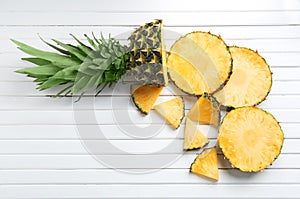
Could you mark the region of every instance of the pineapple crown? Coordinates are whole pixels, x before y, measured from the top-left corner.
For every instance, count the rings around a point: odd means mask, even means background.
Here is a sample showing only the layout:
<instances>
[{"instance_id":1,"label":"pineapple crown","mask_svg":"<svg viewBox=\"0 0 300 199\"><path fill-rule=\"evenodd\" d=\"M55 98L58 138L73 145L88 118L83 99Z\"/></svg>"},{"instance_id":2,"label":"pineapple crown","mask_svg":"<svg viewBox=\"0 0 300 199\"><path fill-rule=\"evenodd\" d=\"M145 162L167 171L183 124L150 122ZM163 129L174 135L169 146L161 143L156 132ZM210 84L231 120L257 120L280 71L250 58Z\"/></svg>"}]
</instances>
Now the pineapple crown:
<instances>
[{"instance_id":1,"label":"pineapple crown","mask_svg":"<svg viewBox=\"0 0 300 199\"><path fill-rule=\"evenodd\" d=\"M43 90L55 87L59 85L64 85L64 88L58 92L56 96L67 95L72 95L76 93L83 93L89 89L96 87L98 95L103 88L116 82L123 76L129 67L130 57L126 46L121 45L118 41L110 37L106 41L101 33L101 39L97 39L93 33L93 39L86 35L85 36L89 44L89 46L83 43L73 35L71 35L78 45L66 44L52 38L56 45L49 43L41 38L42 41L57 51L57 53L40 50L15 40L12 40L18 47L22 51L32 56L28 58L21 58L24 60L32 63L36 65L34 67L17 70L16 72L24 74L30 77L35 78L35 82L40 86L36 89Z\"/></svg>"}]
</instances>

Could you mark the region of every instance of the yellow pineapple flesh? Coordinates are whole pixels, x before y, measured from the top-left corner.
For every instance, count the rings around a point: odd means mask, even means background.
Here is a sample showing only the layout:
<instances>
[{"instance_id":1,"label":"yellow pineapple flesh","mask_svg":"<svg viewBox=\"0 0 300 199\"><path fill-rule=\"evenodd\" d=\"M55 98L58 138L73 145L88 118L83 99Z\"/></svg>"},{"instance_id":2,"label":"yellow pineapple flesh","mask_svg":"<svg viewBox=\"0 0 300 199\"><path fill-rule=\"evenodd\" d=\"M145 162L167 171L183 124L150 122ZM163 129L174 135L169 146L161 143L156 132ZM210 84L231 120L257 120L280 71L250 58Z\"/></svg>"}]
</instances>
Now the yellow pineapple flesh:
<instances>
[{"instance_id":1,"label":"yellow pineapple flesh","mask_svg":"<svg viewBox=\"0 0 300 199\"><path fill-rule=\"evenodd\" d=\"M225 116L219 130L218 140L220 148L221 148L225 156L233 166L238 168L243 171L250 172L256 172L262 170L273 163L280 153L284 139L283 133L279 124L271 114L266 112L259 108L255 107L245 107L241 108L238 108L231 111Z\"/></svg>"},{"instance_id":2,"label":"yellow pineapple flesh","mask_svg":"<svg viewBox=\"0 0 300 199\"><path fill-rule=\"evenodd\" d=\"M184 135L184 150L188 150L199 149L205 146L209 142L206 136L197 128L197 124L196 124L188 118L186 118L185 130Z\"/></svg>"},{"instance_id":3,"label":"yellow pineapple flesh","mask_svg":"<svg viewBox=\"0 0 300 199\"><path fill-rule=\"evenodd\" d=\"M185 113L184 112L184 103L182 98L181 97L177 97L170 100L166 101L154 106L154 109L171 124L174 128L178 128L180 125Z\"/></svg>"},{"instance_id":4,"label":"yellow pineapple flesh","mask_svg":"<svg viewBox=\"0 0 300 199\"><path fill-rule=\"evenodd\" d=\"M151 85L146 85L142 86L138 86L135 89L136 86L132 86L132 97L133 101L136 106L142 113L147 114L148 114L159 96L163 88L164 87L160 87Z\"/></svg>"},{"instance_id":5,"label":"yellow pineapple flesh","mask_svg":"<svg viewBox=\"0 0 300 199\"><path fill-rule=\"evenodd\" d=\"M192 164L190 168L190 172L207 177L214 180L218 181L219 177L218 168L218 163L217 152L216 147L212 147L214 148L209 148L204 150L201 154L198 155Z\"/></svg>"}]
</instances>

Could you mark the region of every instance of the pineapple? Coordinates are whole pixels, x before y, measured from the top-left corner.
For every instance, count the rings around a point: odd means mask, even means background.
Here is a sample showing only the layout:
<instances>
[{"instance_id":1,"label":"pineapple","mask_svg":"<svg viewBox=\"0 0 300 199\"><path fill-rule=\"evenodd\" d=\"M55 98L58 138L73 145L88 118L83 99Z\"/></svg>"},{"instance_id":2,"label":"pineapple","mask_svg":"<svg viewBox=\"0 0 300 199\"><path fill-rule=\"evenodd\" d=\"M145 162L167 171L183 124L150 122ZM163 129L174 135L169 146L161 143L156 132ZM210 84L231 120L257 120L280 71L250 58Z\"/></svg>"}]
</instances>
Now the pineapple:
<instances>
[{"instance_id":1,"label":"pineapple","mask_svg":"<svg viewBox=\"0 0 300 199\"><path fill-rule=\"evenodd\" d=\"M217 152L216 147L212 147L214 148L210 148L203 150L203 152L197 156L193 163L192 163L190 168L190 172L204 176L214 180L218 181L219 177L218 170L218 163Z\"/></svg>"},{"instance_id":2,"label":"pineapple","mask_svg":"<svg viewBox=\"0 0 300 199\"><path fill-rule=\"evenodd\" d=\"M272 84L272 74L268 65L264 59L258 53L247 48L232 46L230 49L233 59L233 72L228 82L223 89L214 94L214 95L218 102L224 106L233 108L256 105L265 100L271 88Z\"/></svg>"},{"instance_id":3,"label":"pineapple","mask_svg":"<svg viewBox=\"0 0 300 199\"><path fill-rule=\"evenodd\" d=\"M155 110L170 123L173 127L177 129L180 125L185 113L184 110L184 103L182 98L181 97L177 97L159 104L155 106L154 107Z\"/></svg>"},{"instance_id":4,"label":"pineapple","mask_svg":"<svg viewBox=\"0 0 300 199\"><path fill-rule=\"evenodd\" d=\"M162 30L163 25L161 19L154 22L146 24L133 32L129 39L130 43L129 47L122 45L116 39L109 37L108 41L101 36L99 40L93 35L92 39L86 35L85 36L90 45L85 44L72 35L71 35L77 43L77 45L66 44L53 39L56 45L47 42L43 40L46 44L55 49L58 53L44 51L34 48L16 40L11 40L17 45L19 49L34 57L22 58L36 65L35 67L22 69L15 72L26 74L34 79L39 84L38 89L43 90L63 85L63 89L56 95L65 95L79 93L83 93L89 89L97 87L98 93L106 86L111 85L121 79L126 72L132 69L133 73L139 84L147 84L163 86L167 84L166 70L165 65L166 60L164 46Z\"/></svg>"},{"instance_id":5,"label":"pineapple","mask_svg":"<svg viewBox=\"0 0 300 199\"><path fill-rule=\"evenodd\" d=\"M187 116L190 119L194 121L197 121L203 124L211 124L215 126L217 126L219 125L220 117L220 112L219 107L215 99L211 96L210 96L206 93L204 93L197 101L193 107L192 107Z\"/></svg>"},{"instance_id":6,"label":"pineapple","mask_svg":"<svg viewBox=\"0 0 300 199\"><path fill-rule=\"evenodd\" d=\"M154 22L146 24L133 32L129 38L130 42L129 50L131 55L131 59L130 60L133 65L132 72L136 80L142 84L153 84L161 86L165 86L168 84L168 80L166 64L166 53L165 46L163 38L163 25L162 20L157 20Z\"/></svg>"},{"instance_id":7,"label":"pineapple","mask_svg":"<svg viewBox=\"0 0 300 199\"><path fill-rule=\"evenodd\" d=\"M243 171L248 172L256 172L262 170L271 164L279 156L284 140L284 136L280 126L276 120L270 113L266 112L259 108L255 107L241 107L243 108L238 108L231 111L225 116L219 130L218 140L220 148L221 148L225 156L233 166L238 168Z\"/></svg>"},{"instance_id":8,"label":"pineapple","mask_svg":"<svg viewBox=\"0 0 300 199\"><path fill-rule=\"evenodd\" d=\"M209 142L206 136L198 129L196 124L195 124L188 118L186 118L185 132L184 135L184 150L188 150L199 149L205 146Z\"/></svg>"},{"instance_id":9,"label":"pineapple","mask_svg":"<svg viewBox=\"0 0 300 199\"><path fill-rule=\"evenodd\" d=\"M164 87L159 87L151 85L146 85L142 86L138 86L137 88L133 88L136 86L132 86L132 98L134 103L141 112L147 115L150 111L152 107L156 101L160 94L163 88Z\"/></svg>"},{"instance_id":10,"label":"pineapple","mask_svg":"<svg viewBox=\"0 0 300 199\"><path fill-rule=\"evenodd\" d=\"M192 95L203 95L204 92L213 93L225 84L231 75L232 67L232 58L227 46L221 38L208 32L192 32L180 38L172 45L167 62L169 74L171 79L175 84L178 87L185 92Z\"/></svg>"}]
</instances>

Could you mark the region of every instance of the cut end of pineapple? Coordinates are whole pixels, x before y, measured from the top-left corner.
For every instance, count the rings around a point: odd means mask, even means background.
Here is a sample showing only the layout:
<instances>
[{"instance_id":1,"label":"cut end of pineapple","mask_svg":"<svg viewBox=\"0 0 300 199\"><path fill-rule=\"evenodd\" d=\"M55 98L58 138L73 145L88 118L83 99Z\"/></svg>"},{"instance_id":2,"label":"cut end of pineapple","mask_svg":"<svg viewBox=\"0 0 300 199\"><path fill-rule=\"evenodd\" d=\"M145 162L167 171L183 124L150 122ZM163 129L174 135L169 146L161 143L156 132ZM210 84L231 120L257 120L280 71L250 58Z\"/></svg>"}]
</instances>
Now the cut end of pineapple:
<instances>
[{"instance_id":1,"label":"cut end of pineapple","mask_svg":"<svg viewBox=\"0 0 300 199\"><path fill-rule=\"evenodd\" d=\"M219 177L218 168L218 163L217 152L216 147L212 147L214 148L209 148L204 150L201 154L198 155L192 164L190 168L190 172L207 177L214 180L218 181Z\"/></svg>"},{"instance_id":2,"label":"cut end of pineapple","mask_svg":"<svg viewBox=\"0 0 300 199\"><path fill-rule=\"evenodd\" d=\"M160 87L148 85L149 86L132 86L131 89L132 93L132 97L133 101L136 106L142 113L147 114L148 114L159 96L163 88L164 87Z\"/></svg>"},{"instance_id":3,"label":"cut end of pineapple","mask_svg":"<svg viewBox=\"0 0 300 199\"><path fill-rule=\"evenodd\" d=\"M234 47L229 48L231 52L233 60L233 71L231 76L229 80L225 86L219 91L214 94L218 102L224 106L233 108L256 105L263 101L267 96L271 88L272 84L272 74L268 65L264 59L256 52L247 48L239 47Z\"/></svg>"},{"instance_id":4,"label":"cut end of pineapple","mask_svg":"<svg viewBox=\"0 0 300 199\"><path fill-rule=\"evenodd\" d=\"M161 48L162 62L164 79L164 86L167 86L169 81L168 78L168 74L167 70L168 72L167 65L167 52L164 38L164 34L163 21L161 20L160 19L161 23L160 22L161 30L161 44L162 42Z\"/></svg>"},{"instance_id":5,"label":"cut end of pineapple","mask_svg":"<svg viewBox=\"0 0 300 199\"><path fill-rule=\"evenodd\" d=\"M192 121L188 118L186 118L185 130L184 137L184 150L188 150L199 149L205 146L209 142L207 138L198 128L196 123Z\"/></svg>"},{"instance_id":6,"label":"cut end of pineapple","mask_svg":"<svg viewBox=\"0 0 300 199\"><path fill-rule=\"evenodd\" d=\"M206 124L211 124L215 126L218 126L220 121L220 112L219 107L215 99L211 96L205 93L199 98L193 107L192 107L187 116L190 119L194 121L198 121L199 123Z\"/></svg>"},{"instance_id":7,"label":"cut end of pineapple","mask_svg":"<svg viewBox=\"0 0 300 199\"><path fill-rule=\"evenodd\" d=\"M266 112L259 108L253 107L245 107L241 108L238 108L229 112L224 118L219 130L218 140L220 148L221 148L225 156L234 167L246 172L256 172L262 170L273 163L280 153L284 139L283 133L279 124L271 114Z\"/></svg>"},{"instance_id":8,"label":"cut end of pineapple","mask_svg":"<svg viewBox=\"0 0 300 199\"><path fill-rule=\"evenodd\" d=\"M171 48L167 63L170 77L177 87L189 94L196 95L201 95L205 92L212 93L225 84L231 74L232 66L232 58L227 46L221 38L215 35L205 32L192 32L182 37L175 42Z\"/></svg>"},{"instance_id":9,"label":"cut end of pineapple","mask_svg":"<svg viewBox=\"0 0 300 199\"><path fill-rule=\"evenodd\" d=\"M184 102L182 98L181 97L177 97L172 99L154 106L154 109L171 124L171 125L177 129L180 125L185 113L184 112Z\"/></svg>"}]
</instances>

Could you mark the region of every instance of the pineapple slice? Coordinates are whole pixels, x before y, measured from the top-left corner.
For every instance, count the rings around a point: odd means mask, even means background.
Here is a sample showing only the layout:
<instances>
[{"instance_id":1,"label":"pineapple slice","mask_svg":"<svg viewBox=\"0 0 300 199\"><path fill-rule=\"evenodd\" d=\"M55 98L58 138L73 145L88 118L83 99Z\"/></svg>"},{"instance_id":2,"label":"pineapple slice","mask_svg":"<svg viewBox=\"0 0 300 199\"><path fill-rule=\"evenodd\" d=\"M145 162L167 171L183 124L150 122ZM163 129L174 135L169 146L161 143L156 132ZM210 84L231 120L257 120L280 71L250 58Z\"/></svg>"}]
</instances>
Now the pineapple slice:
<instances>
[{"instance_id":1,"label":"pineapple slice","mask_svg":"<svg viewBox=\"0 0 300 199\"><path fill-rule=\"evenodd\" d=\"M227 46L221 38L208 32L192 32L178 39L172 46L168 58L167 63L169 74L175 85L188 94L197 95L201 95L205 92L212 93L224 85L230 76L232 69L232 58Z\"/></svg>"},{"instance_id":2,"label":"pineapple slice","mask_svg":"<svg viewBox=\"0 0 300 199\"><path fill-rule=\"evenodd\" d=\"M197 101L193 107L192 107L187 116L189 118L194 121L197 121L204 124L211 124L215 126L217 126L219 125L220 117L220 113L219 108L215 99L207 94L205 92Z\"/></svg>"},{"instance_id":3,"label":"pineapple slice","mask_svg":"<svg viewBox=\"0 0 300 199\"><path fill-rule=\"evenodd\" d=\"M193 163L192 163L190 168L190 172L204 176L212 179L218 181L219 177L218 170L218 163L217 152L216 147L212 147L214 148L210 148L203 150L203 152L197 156Z\"/></svg>"},{"instance_id":4,"label":"pineapple slice","mask_svg":"<svg viewBox=\"0 0 300 199\"><path fill-rule=\"evenodd\" d=\"M188 150L199 149L206 145L209 142L206 136L198 129L196 124L195 124L188 118L186 118L185 132L184 137L184 150Z\"/></svg>"},{"instance_id":5,"label":"pineapple slice","mask_svg":"<svg viewBox=\"0 0 300 199\"><path fill-rule=\"evenodd\" d=\"M182 98L181 97L177 97L172 99L154 106L154 109L170 123L171 125L177 129L180 125L185 113L184 112L184 103Z\"/></svg>"},{"instance_id":6,"label":"pineapple slice","mask_svg":"<svg viewBox=\"0 0 300 199\"><path fill-rule=\"evenodd\" d=\"M256 105L265 100L271 88L272 84L272 74L268 65L264 59L257 53L247 48L235 47L230 47L233 59L233 72L228 82L223 89L214 94L219 103L225 106L234 108L247 106L251 106Z\"/></svg>"},{"instance_id":7,"label":"pineapple slice","mask_svg":"<svg viewBox=\"0 0 300 199\"><path fill-rule=\"evenodd\" d=\"M225 156L230 162L234 166L245 172L256 172L262 170L271 164L279 156L284 140L284 136L279 124L273 116L259 108L255 107L245 107L241 108L238 108L229 112L224 118L219 130L218 140L220 148L221 148Z\"/></svg>"},{"instance_id":8,"label":"pineapple slice","mask_svg":"<svg viewBox=\"0 0 300 199\"><path fill-rule=\"evenodd\" d=\"M136 106L142 113L147 114L148 114L159 96L163 88L164 87L160 87L148 85L149 86L140 86L136 88L135 89L133 85L131 88L132 92L132 97L133 101Z\"/></svg>"}]
</instances>

